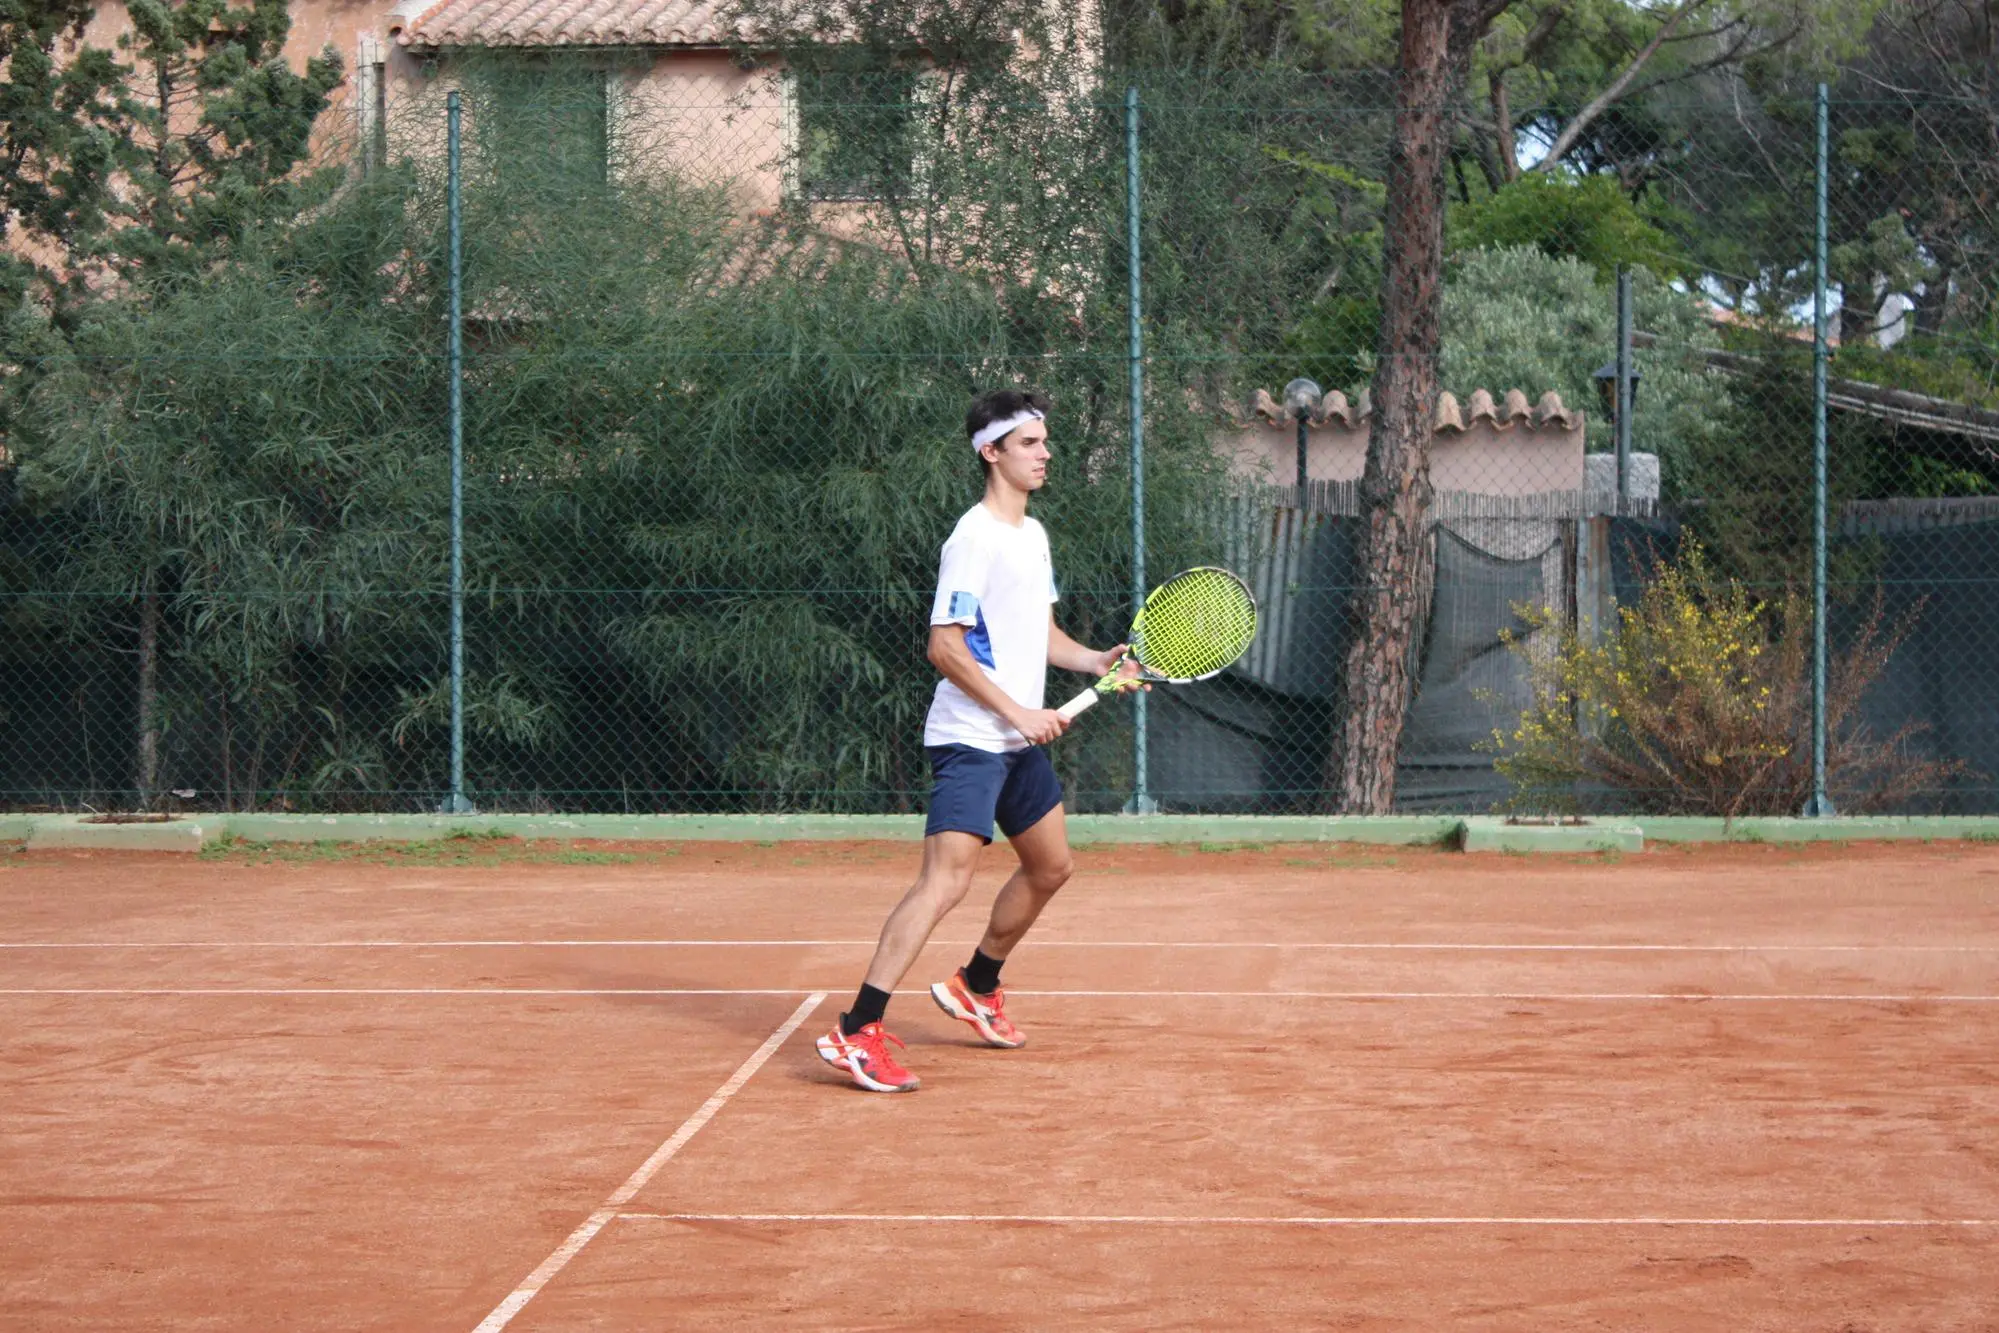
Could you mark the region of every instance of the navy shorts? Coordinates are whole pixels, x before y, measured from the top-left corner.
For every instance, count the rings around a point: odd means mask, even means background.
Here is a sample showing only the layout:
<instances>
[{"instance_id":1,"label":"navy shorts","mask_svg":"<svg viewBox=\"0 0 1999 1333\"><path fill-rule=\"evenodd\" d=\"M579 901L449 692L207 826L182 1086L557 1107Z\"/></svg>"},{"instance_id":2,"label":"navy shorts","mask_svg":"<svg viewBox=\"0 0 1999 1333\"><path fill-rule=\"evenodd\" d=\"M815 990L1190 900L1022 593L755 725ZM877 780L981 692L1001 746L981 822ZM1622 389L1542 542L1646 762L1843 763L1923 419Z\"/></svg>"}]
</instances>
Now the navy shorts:
<instances>
[{"instance_id":1,"label":"navy shorts","mask_svg":"<svg viewBox=\"0 0 1999 1333\"><path fill-rule=\"evenodd\" d=\"M933 786L925 832L926 836L945 831L967 832L991 843L995 819L1000 830L1010 838L1029 829L1062 802L1062 787L1043 748L1036 746L998 754L962 744L926 747L933 771Z\"/></svg>"}]
</instances>

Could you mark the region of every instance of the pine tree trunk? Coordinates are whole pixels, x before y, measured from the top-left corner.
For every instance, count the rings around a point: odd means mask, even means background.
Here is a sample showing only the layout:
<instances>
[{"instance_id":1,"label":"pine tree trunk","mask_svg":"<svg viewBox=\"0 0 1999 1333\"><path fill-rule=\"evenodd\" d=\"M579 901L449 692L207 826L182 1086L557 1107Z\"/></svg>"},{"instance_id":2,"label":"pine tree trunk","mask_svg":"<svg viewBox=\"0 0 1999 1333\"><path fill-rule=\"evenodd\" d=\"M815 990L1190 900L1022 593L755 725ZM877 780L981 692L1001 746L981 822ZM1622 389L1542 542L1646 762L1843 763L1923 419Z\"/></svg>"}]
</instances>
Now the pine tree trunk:
<instances>
[{"instance_id":1,"label":"pine tree trunk","mask_svg":"<svg viewBox=\"0 0 1999 1333\"><path fill-rule=\"evenodd\" d=\"M136 763L137 809L149 810L157 798L159 763L158 682L159 634L161 614L156 572L149 571L141 594L138 648L137 737Z\"/></svg>"},{"instance_id":2,"label":"pine tree trunk","mask_svg":"<svg viewBox=\"0 0 1999 1333\"><path fill-rule=\"evenodd\" d=\"M1334 789L1343 812L1380 814L1392 808L1402 728L1411 690L1410 651L1427 563L1423 558L1432 492L1429 463L1437 405L1445 167L1452 134L1447 112L1452 81L1451 6L1446 0L1405 0L1402 9L1400 68L1392 152L1387 182L1382 313L1368 452L1362 481L1357 583L1352 612L1358 631L1344 663L1344 722Z\"/></svg>"}]
</instances>

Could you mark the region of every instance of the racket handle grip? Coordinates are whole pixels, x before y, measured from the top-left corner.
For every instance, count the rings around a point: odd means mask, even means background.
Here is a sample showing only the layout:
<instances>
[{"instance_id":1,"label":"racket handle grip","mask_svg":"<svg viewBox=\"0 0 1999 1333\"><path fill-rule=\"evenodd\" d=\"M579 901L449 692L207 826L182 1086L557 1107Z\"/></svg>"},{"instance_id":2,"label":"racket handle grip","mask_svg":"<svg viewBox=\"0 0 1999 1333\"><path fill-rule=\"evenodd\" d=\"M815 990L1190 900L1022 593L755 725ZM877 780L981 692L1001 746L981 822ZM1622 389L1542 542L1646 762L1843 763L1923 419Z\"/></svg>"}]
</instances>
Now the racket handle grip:
<instances>
[{"instance_id":1,"label":"racket handle grip","mask_svg":"<svg viewBox=\"0 0 1999 1333\"><path fill-rule=\"evenodd\" d=\"M1083 691L1056 710L1066 721L1072 721L1079 715L1094 705L1100 696L1094 686Z\"/></svg>"}]
</instances>

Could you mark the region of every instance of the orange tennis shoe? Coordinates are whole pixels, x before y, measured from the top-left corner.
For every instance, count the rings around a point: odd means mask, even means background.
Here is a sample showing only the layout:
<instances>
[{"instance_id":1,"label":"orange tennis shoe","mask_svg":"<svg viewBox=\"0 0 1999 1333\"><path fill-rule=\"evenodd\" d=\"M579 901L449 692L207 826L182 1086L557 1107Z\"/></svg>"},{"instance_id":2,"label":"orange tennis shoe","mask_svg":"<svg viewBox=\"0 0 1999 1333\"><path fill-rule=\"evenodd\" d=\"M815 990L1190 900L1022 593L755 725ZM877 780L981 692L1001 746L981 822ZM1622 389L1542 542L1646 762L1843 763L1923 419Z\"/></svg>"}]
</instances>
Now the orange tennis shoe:
<instances>
[{"instance_id":1,"label":"orange tennis shoe","mask_svg":"<svg viewBox=\"0 0 1999 1333\"><path fill-rule=\"evenodd\" d=\"M904 1048L902 1041L886 1031L880 1022L869 1023L853 1034L846 1034L837 1019L831 1032L817 1039L816 1048L820 1057L830 1065L845 1069L858 1086L874 1092L893 1093L914 1091L920 1087L920 1079L896 1061L887 1049L888 1042Z\"/></svg>"},{"instance_id":2,"label":"orange tennis shoe","mask_svg":"<svg viewBox=\"0 0 1999 1333\"><path fill-rule=\"evenodd\" d=\"M1009 1049L1023 1047L1027 1038L1004 1013L1005 990L999 986L989 995L977 995L966 987L962 967L946 981L933 984L930 989L933 999L945 1013L969 1024L988 1045Z\"/></svg>"}]
</instances>

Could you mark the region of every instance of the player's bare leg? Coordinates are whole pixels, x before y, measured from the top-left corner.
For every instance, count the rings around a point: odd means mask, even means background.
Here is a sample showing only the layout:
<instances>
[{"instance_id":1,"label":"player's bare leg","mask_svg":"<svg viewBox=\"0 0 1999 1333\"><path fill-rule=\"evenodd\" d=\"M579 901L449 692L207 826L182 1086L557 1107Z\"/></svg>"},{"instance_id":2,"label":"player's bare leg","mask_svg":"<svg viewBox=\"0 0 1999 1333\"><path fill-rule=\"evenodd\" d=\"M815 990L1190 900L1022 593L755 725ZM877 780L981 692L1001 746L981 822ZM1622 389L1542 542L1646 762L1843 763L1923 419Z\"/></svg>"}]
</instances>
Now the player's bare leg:
<instances>
[{"instance_id":1,"label":"player's bare leg","mask_svg":"<svg viewBox=\"0 0 1999 1333\"><path fill-rule=\"evenodd\" d=\"M828 1063L847 1070L858 1085L876 1092L915 1091L921 1081L901 1065L887 1046L902 1044L882 1026L881 1013L890 995L922 951L935 927L966 896L983 840L969 833L945 831L926 836L918 879L892 911L884 925L855 1009L842 1015L831 1032L816 1041L817 1054Z\"/></svg>"},{"instance_id":2,"label":"player's bare leg","mask_svg":"<svg viewBox=\"0 0 1999 1333\"><path fill-rule=\"evenodd\" d=\"M924 948L939 922L962 901L969 889L983 840L972 834L946 830L926 837L918 879L887 917L865 979L867 984L892 993Z\"/></svg>"},{"instance_id":3,"label":"player's bare leg","mask_svg":"<svg viewBox=\"0 0 1999 1333\"><path fill-rule=\"evenodd\" d=\"M1073 859L1067 838L1065 813L1059 805L1032 826L1009 840L1021 863L996 897L979 950L994 959L1005 960L1022 939L1057 892L1073 875Z\"/></svg>"},{"instance_id":4,"label":"player's bare leg","mask_svg":"<svg viewBox=\"0 0 1999 1333\"><path fill-rule=\"evenodd\" d=\"M932 998L946 1013L969 1024L988 1045L1015 1049L1027 1039L1005 1014L1005 994L998 982L998 969L1074 871L1063 810L1058 805L1031 827L1010 839L1021 863L996 898L985 934L969 965L931 988Z\"/></svg>"}]
</instances>

